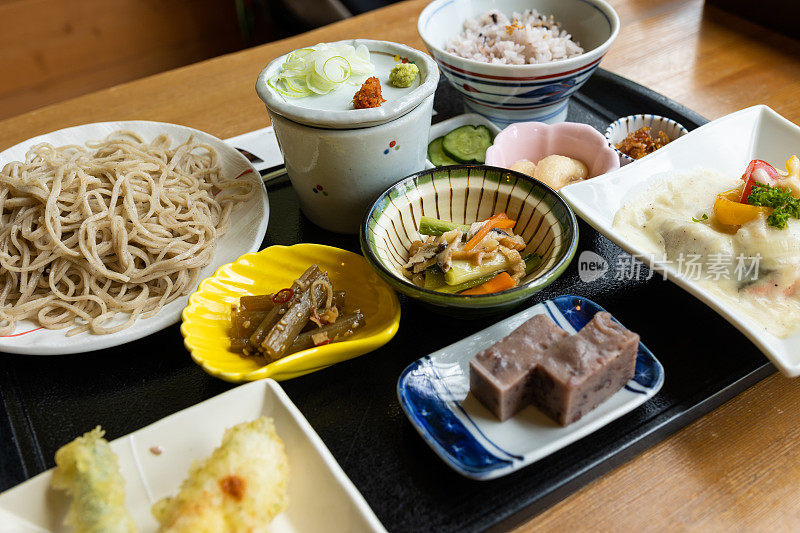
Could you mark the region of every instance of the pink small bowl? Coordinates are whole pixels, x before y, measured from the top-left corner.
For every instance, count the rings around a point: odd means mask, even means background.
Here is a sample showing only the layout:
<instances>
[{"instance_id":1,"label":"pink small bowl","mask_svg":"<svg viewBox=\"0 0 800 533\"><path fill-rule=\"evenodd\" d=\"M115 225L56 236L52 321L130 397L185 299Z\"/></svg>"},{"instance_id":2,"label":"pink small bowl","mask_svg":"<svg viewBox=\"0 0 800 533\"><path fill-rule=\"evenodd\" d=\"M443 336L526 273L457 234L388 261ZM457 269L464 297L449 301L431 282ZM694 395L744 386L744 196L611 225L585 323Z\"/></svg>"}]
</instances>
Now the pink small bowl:
<instances>
[{"instance_id":1,"label":"pink small bowl","mask_svg":"<svg viewBox=\"0 0 800 533\"><path fill-rule=\"evenodd\" d=\"M615 151L611 149L603 135L587 124L566 122L549 125L541 122L520 122L508 126L495 137L493 145L486 151L486 164L510 169L512 164L522 159L526 159L536 163L546 156L557 154L580 160L587 165L590 179L619 168L619 159Z\"/></svg>"}]
</instances>

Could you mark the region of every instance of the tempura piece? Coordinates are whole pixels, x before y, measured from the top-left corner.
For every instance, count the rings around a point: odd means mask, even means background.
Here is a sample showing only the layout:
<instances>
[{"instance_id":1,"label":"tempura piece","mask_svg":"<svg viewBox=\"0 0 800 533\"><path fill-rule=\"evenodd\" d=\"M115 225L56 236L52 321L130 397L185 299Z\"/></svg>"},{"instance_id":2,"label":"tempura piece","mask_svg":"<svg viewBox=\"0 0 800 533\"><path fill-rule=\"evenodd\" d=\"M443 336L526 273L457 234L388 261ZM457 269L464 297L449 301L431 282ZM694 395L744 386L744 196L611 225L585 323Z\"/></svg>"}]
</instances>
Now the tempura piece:
<instances>
[{"instance_id":1,"label":"tempura piece","mask_svg":"<svg viewBox=\"0 0 800 533\"><path fill-rule=\"evenodd\" d=\"M55 459L57 466L54 471L51 483L53 488L66 491L73 499L64 522L66 526L71 526L76 533L129 533L138 531L125 506L124 480L119 470L117 457L103 437L104 431L98 426L93 430L65 445L56 452Z\"/></svg>"},{"instance_id":2,"label":"tempura piece","mask_svg":"<svg viewBox=\"0 0 800 533\"><path fill-rule=\"evenodd\" d=\"M161 525L159 531L172 533L185 532L199 533L204 532L214 533L262 531L276 515L283 511L288 505L289 466L283 443L276 433L272 419L263 417L250 422L240 424L226 430L222 443L209 458L194 463L177 496L164 498L156 503L152 510L155 517Z\"/></svg>"}]
</instances>

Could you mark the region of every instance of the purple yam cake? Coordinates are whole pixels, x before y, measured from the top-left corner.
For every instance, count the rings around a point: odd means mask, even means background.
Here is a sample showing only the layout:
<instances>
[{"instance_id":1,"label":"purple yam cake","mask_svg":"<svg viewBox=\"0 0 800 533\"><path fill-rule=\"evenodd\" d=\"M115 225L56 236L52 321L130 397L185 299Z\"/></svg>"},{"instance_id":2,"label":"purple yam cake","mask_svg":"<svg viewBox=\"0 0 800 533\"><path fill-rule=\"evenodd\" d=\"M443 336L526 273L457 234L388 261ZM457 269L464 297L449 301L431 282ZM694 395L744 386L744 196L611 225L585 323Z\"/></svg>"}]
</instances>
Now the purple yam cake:
<instances>
[{"instance_id":1,"label":"purple yam cake","mask_svg":"<svg viewBox=\"0 0 800 533\"><path fill-rule=\"evenodd\" d=\"M470 362L470 389L473 395L503 422L531 402L560 424L567 425L578 420L623 387L634 375L639 336L615 322L608 312L600 312L577 334L569 335L546 315L536 315L499 342L475 356Z\"/></svg>"},{"instance_id":2,"label":"purple yam cake","mask_svg":"<svg viewBox=\"0 0 800 533\"><path fill-rule=\"evenodd\" d=\"M544 315L537 315L527 321L507 336L494 345L476 355L470 362L470 390L484 405L502 421L512 416L521 409L531 403L532 395L530 384L531 373L536 368L542 354L554 344L569 335L554 322Z\"/></svg>"},{"instance_id":3,"label":"purple yam cake","mask_svg":"<svg viewBox=\"0 0 800 533\"><path fill-rule=\"evenodd\" d=\"M622 388L634 375L639 336L618 323L606 312L599 312L577 334L564 338L541 359L533 375L532 381L533 403L552 418L564 426L576 421Z\"/></svg>"}]
</instances>

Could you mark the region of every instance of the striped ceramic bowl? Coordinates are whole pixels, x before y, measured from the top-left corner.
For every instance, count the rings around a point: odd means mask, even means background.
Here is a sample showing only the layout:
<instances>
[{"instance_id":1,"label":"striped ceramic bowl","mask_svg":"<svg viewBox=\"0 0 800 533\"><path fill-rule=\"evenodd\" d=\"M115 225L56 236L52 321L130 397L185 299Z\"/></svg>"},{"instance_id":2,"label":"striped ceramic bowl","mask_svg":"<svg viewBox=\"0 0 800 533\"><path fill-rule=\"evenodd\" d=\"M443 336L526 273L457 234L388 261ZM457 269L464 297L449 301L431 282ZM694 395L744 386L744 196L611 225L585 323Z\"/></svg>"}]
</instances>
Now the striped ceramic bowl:
<instances>
[{"instance_id":1,"label":"striped ceramic bowl","mask_svg":"<svg viewBox=\"0 0 800 533\"><path fill-rule=\"evenodd\" d=\"M602 58L618 34L620 24L618 16L611 6L603 0L435 0L422 11L418 20L418 32L446 77L462 94L465 105L469 110L485 116L502 127L514 122L535 121L551 123L566 120L568 100L598 67ZM513 13L535 8L541 14L552 15L586 51L581 55L552 63L517 65L487 63L463 58L446 51L448 41L462 32L464 21L486 13L491 9L496 9L510 17Z\"/></svg>"},{"instance_id":2,"label":"striped ceramic bowl","mask_svg":"<svg viewBox=\"0 0 800 533\"><path fill-rule=\"evenodd\" d=\"M610 124L606 130L604 135L610 147L615 151L619 158L621 167L635 160L617 149L616 145L622 142L629 134L638 130L643 127L649 127L652 135L657 135L659 131L663 131L672 141L688 133L688 131L685 127L673 120L658 115L648 114L638 114L619 118Z\"/></svg>"},{"instance_id":3,"label":"striped ceramic bowl","mask_svg":"<svg viewBox=\"0 0 800 533\"><path fill-rule=\"evenodd\" d=\"M566 269L574 255L577 246L578 232L575 215L557 193L542 183L524 174L491 166L458 165L424 170L397 183L382 194L370 209L361 228L360 237L363 254L379 275L398 291L435 307L477 314L503 310L523 302L555 280ZM541 255L543 260L537 269L522 280L516 288L489 295L467 296L437 292L416 286L403 276L401 269L408 259L410 243L419 239L418 222L421 216L428 216L463 224L485 219L498 212L506 212L509 217L517 221L514 231L525 239L527 246L522 255L534 253Z\"/></svg>"}]
</instances>

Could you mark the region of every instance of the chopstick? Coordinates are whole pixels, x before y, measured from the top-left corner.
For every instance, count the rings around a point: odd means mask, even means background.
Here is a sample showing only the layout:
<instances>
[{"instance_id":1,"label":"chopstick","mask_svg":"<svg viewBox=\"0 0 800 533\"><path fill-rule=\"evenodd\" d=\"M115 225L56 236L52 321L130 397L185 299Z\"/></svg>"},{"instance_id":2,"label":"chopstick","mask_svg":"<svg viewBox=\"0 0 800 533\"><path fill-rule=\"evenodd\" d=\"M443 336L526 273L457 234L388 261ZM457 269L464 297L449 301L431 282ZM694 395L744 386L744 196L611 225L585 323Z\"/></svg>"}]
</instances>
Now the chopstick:
<instances>
[{"instance_id":1,"label":"chopstick","mask_svg":"<svg viewBox=\"0 0 800 533\"><path fill-rule=\"evenodd\" d=\"M260 173L263 182L266 183L283 176L287 174L285 165L281 164L261 170Z\"/></svg>"}]
</instances>

